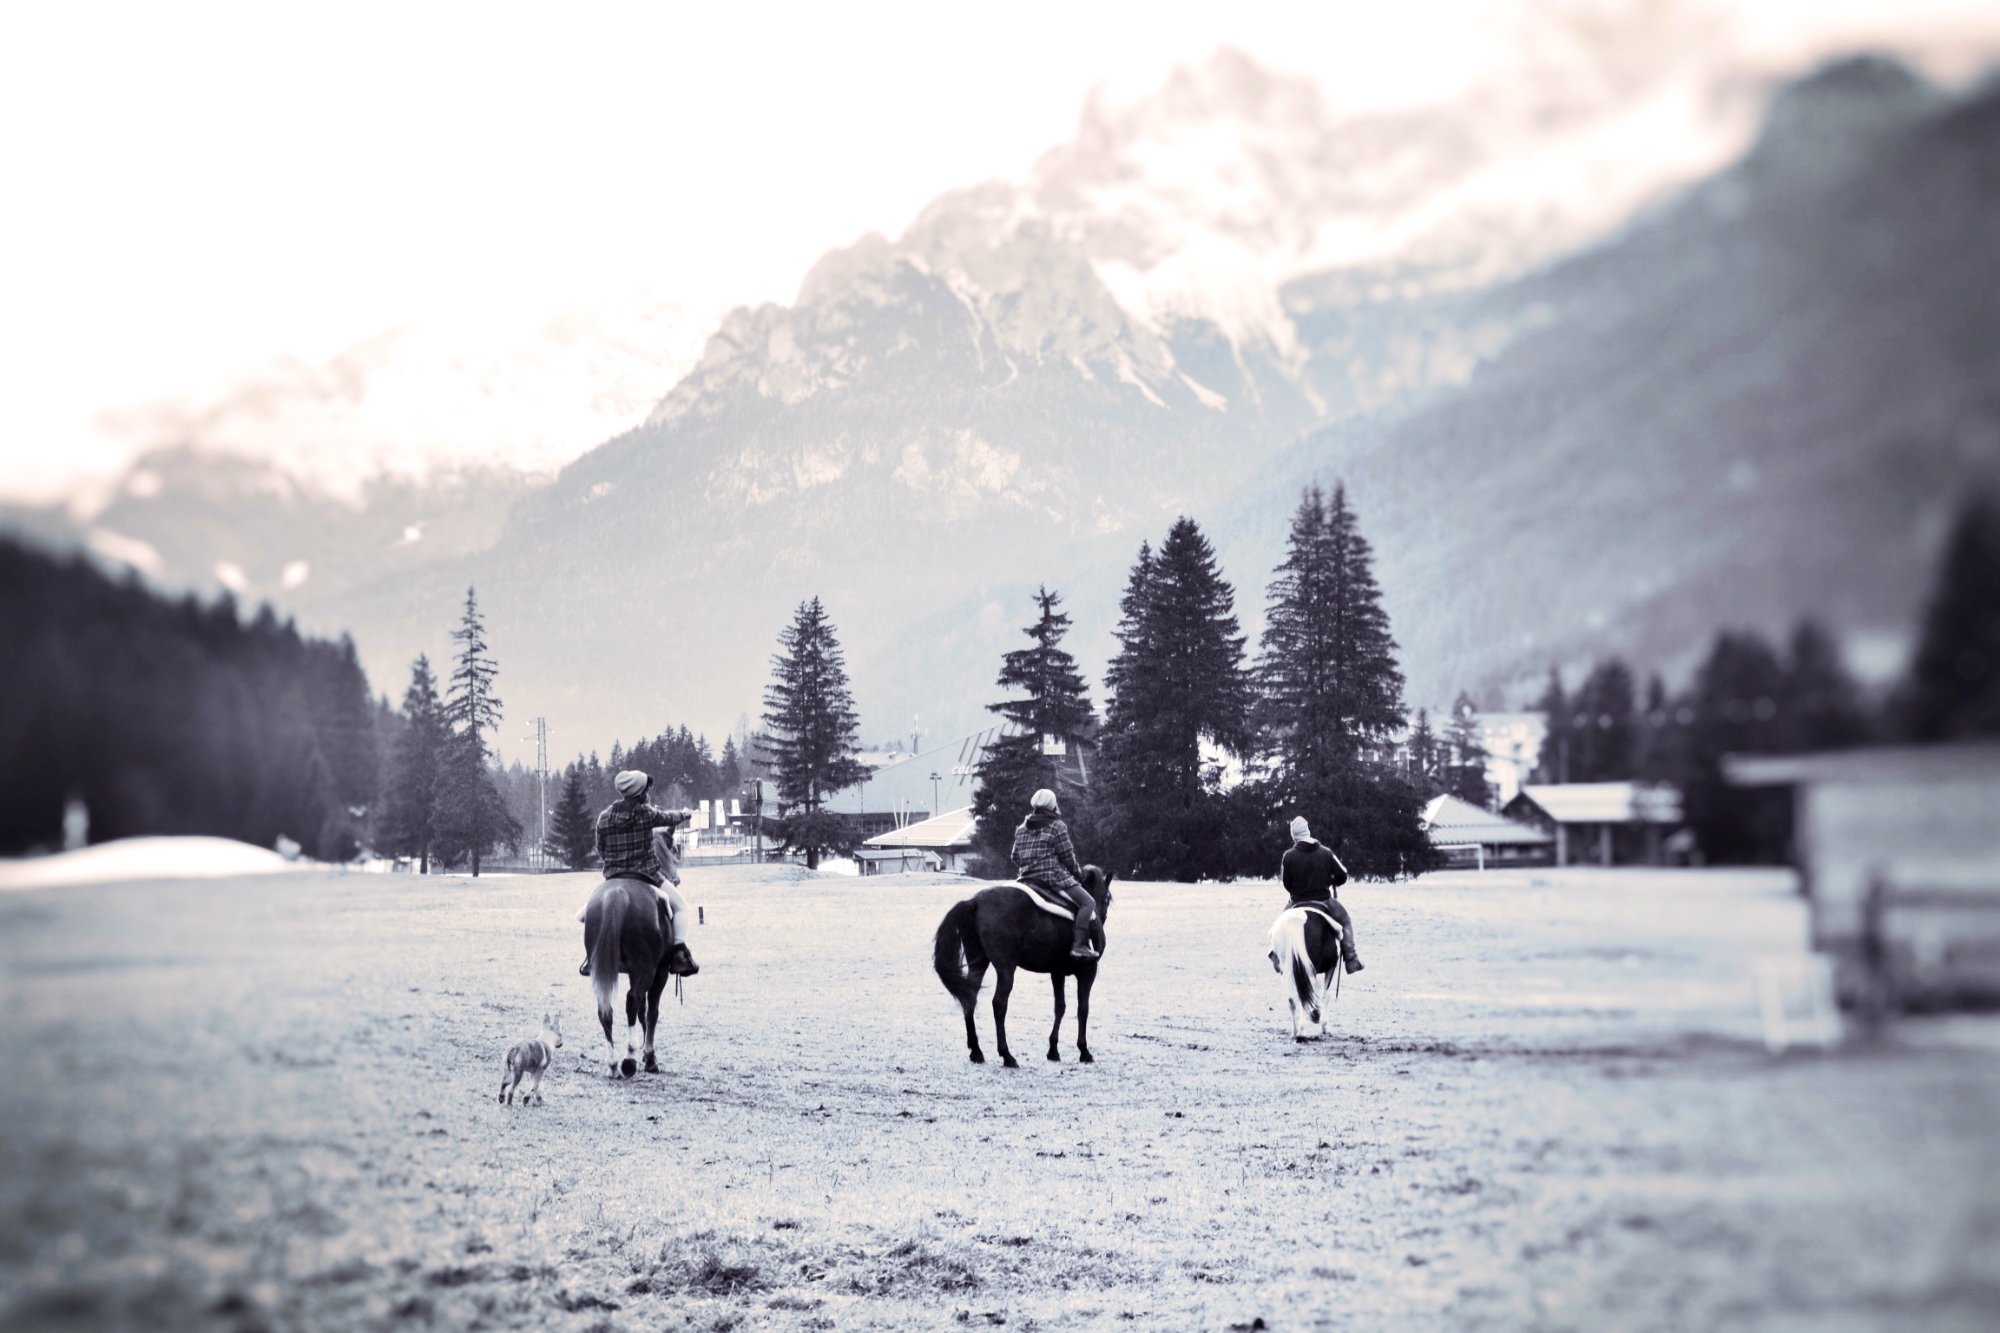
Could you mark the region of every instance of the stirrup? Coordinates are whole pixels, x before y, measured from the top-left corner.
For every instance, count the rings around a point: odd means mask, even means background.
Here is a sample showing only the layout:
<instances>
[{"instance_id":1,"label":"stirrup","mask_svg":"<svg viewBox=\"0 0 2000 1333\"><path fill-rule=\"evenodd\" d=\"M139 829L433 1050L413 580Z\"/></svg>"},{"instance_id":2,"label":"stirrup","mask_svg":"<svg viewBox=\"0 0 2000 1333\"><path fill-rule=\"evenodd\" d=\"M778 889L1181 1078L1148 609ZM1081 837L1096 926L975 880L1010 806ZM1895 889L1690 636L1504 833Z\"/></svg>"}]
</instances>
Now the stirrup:
<instances>
[{"instance_id":1,"label":"stirrup","mask_svg":"<svg viewBox=\"0 0 2000 1333\"><path fill-rule=\"evenodd\" d=\"M1102 955L1087 941L1080 946L1072 947L1069 957L1092 960L1099 959Z\"/></svg>"}]
</instances>

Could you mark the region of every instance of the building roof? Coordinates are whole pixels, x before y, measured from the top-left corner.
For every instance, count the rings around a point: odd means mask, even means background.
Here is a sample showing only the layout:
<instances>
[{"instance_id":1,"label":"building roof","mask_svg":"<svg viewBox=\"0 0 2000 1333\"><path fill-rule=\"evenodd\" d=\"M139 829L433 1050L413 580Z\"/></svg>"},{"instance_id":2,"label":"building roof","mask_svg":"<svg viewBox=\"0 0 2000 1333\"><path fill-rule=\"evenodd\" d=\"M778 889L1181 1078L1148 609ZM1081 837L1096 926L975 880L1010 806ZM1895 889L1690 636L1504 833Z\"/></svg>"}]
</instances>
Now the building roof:
<instances>
[{"instance_id":1,"label":"building roof","mask_svg":"<svg viewBox=\"0 0 2000 1333\"><path fill-rule=\"evenodd\" d=\"M1444 794L1432 799L1424 808L1422 822L1433 844L1547 845L1553 842L1553 836L1544 831L1484 809L1451 794Z\"/></svg>"},{"instance_id":2,"label":"building roof","mask_svg":"<svg viewBox=\"0 0 2000 1333\"><path fill-rule=\"evenodd\" d=\"M867 839L862 846L887 850L894 849L961 850L972 846L975 821L969 806Z\"/></svg>"},{"instance_id":3,"label":"building roof","mask_svg":"<svg viewBox=\"0 0 2000 1333\"><path fill-rule=\"evenodd\" d=\"M1629 781L1523 786L1521 794L1560 824L1629 824L1634 823L1675 824L1683 820L1681 796L1677 789L1665 784L1649 785Z\"/></svg>"},{"instance_id":4,"label":"building roof","mask_svg":"<svg viewBox=\"0 0 2000 1333\"><path fill-rule=\"evenodd\" d=\"M1983 741L1949 744L1868 748L1782 756L1725 755L1722 768L1730 781L1739 786L1785 786L1799 784L1835 784L1914 783L1972 778L2000 782L2000 743Z\"/></svg>"},{"instance_id":5,"label":"building roof","mask_svg":"<svg viewBox=\"0 0 2000 1333\"><path fill-rule=\"evenodd\" d=\"M974 783L973 770L986 750L1003 732L999 725L918 754L903 761L870 771L863 781L828 795L821 806L825 811L850 815L868 813L924 816L970 804ZM935 786L930 775L937 774Z\"/></svg>"}]
</instances>

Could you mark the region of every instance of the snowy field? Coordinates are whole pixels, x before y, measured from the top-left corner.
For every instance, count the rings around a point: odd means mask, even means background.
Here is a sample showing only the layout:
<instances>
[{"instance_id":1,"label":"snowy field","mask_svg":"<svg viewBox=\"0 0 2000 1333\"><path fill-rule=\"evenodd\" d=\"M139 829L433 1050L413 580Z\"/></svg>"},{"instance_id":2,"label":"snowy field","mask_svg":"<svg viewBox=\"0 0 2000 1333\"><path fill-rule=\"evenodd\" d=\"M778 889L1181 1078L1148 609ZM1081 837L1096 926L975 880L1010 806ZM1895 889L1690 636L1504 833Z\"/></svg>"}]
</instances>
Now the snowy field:
<instances>
[{"instance_id":1,"label":"snowy field","mask_svg":"<svg viewBox=\"0 0 2000 1333\"><path fill-rule=\"evenodd\" d=\"M616 1083L603 1076L574 915L593 877L435 879L310 873L27 889L0 899L0 1326L594 1329L939 1328L1977 1328L2000 1316L2000 1058L1974 1047L1896 1042L1833 1056L1768 1057L1758 1042L1749 960L1802 947L1804 916L1783 875L1466 873L1348 890L1369 970L1345 985L1329 1040L1295 1047L1262 938L1282 895L1274 886L1118 885L1090 1034L1096 1065L1044 1062L1048 984L1024 973L1012 1005L1018 1071L967 1062L957 1010L929 970L930 931L967 882L920 876L855 881L776 867L691 872L700 974L662 1021L663 1075ZM497 1104L503 1052L553 1006L568 1035L540 1108Z\"/></svg>"}]
</instances>

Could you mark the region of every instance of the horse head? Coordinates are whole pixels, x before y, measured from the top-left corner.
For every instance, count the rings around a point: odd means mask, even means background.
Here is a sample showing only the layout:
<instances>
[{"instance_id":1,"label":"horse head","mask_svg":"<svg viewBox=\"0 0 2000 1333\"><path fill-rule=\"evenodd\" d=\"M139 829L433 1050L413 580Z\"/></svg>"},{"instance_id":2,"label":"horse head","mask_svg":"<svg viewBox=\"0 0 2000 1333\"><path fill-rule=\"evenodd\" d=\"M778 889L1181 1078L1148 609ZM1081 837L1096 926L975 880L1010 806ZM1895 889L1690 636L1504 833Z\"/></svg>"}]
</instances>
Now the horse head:
<instances>
[{"instance_id":1,"label":"horse head","mask_svg":"<svg viewBox=\"0 0 2000 1333\"><path fill-rule=\"evenodd\" d=\"M1113 875L1093 864L1084 866L1081 881L1085 889L1097 903L1100 920L1106 919L1112 902L1111 885Z\"/></svg>"}]
</instances>

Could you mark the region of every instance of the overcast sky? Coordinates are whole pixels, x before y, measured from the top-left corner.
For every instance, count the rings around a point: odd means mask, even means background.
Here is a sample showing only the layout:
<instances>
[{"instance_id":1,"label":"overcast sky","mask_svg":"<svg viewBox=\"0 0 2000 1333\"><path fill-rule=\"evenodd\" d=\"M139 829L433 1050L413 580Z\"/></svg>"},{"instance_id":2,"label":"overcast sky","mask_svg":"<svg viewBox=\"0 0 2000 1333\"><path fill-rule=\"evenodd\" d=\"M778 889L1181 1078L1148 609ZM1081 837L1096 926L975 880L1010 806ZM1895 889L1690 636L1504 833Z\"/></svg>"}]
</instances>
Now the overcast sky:
<instances>
[{"instance_id":1,"label":"overcast sky","mask_svg":"<svg viewBox=\"0 0 2000 1333\"><path fill-rule=\"evenodd\" d=\"M0 166L9 202L0 218L0 352L8 368L0 492L55 495L78 474L114 465L120 445L92 426L99 412L162 396L202 392L279 355L319 358L397 324L479 327L653 291L700 311L789 296L818 255L871 229L895 234L939 191L996 175L1020 176L1042 150L1070 136L1087 90L1101 81L1128 95L1227 41L1276 66L1319 75L1338 106L1434 101L1502 69L1551 8L1463 0L1426 4L1081 4L1004 7L656 5L172 4L16 6L0 24ZM1730 23L1730 46L1773 67L1863 42L1991 53L1997 24L1990 0L1762 0ZM1694 9L1694 4L1569 5L1582 14Z\"/></svg>"}]
</instances>

